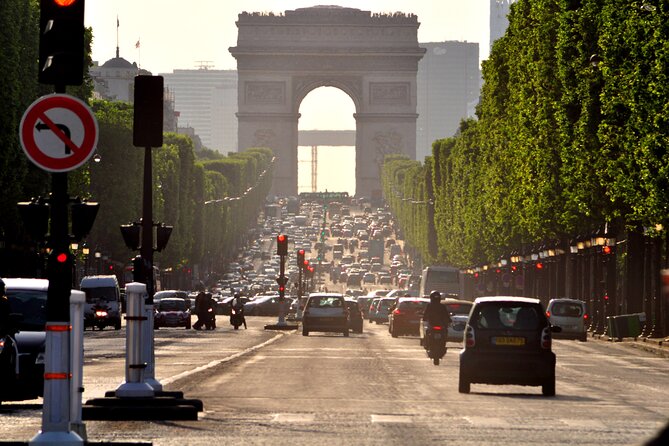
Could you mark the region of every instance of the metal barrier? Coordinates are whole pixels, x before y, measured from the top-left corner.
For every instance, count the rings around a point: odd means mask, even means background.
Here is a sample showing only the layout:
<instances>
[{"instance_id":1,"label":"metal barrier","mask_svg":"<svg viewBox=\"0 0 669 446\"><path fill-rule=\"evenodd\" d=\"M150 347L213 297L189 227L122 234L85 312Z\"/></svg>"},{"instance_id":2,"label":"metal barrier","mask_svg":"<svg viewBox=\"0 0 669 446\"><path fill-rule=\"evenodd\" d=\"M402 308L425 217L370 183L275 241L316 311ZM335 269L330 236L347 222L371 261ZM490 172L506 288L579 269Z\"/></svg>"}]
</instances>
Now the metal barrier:
<instances>
[{"instance_id":1,"label":"metal barrier","mask_svg":"<svg viewBox=\"0 0 669 446\"><path fill-rule=\"evenodd\" d=\"M631 314L607 317L608 332L610 337L620 341L624 338L635 338L641 335L642 328L642 323L646 317L645 313L637 313Z\"/></svg>"}]
</instances>

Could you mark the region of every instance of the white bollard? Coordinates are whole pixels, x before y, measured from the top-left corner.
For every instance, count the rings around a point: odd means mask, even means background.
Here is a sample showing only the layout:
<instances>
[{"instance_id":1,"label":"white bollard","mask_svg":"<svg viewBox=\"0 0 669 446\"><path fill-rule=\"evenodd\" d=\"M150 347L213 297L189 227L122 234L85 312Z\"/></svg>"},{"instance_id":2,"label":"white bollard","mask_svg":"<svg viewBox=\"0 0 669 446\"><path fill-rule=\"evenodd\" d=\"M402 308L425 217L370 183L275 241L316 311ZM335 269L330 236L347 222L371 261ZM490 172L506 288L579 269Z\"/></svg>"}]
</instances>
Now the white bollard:
<instances>
[{"instance_id":1,"label":"white bollard","mask_svg":"<svg viewBox=\"0 0 669 446\"><path fill-rule=\"evenodd\" d=\"M144 323L142 332L143 334L142 342L143 350L143 356L144 360L147 364L144 374L144 382L146 383L156 392L162 391L162 384L155 379L155 362L154 339L154 304L145 304L144 313L146 317L146 323Z\"/></svg>"},{"instance_id":2,"label":"white bollard","mask_svg":"<svg viewBox=\"0 0 669 446\"><path fill-rule=\"evenodd\" d=\"M143 351L143 326L147 325L147 321L145 311L145 301L147 293L145 284L137 283L131 283L126 285L127 306L126 309L126 359L125 382L117 389L115 393L117 397L154 397L154 390L148 383L144 382L145 375L145 371L147 364L144 358Z\"/></svg>"},{"instance_id":3,"label":"white bollard","mask_svg":"<svg viewBox=\"0 0 669 446\"><path fill-rule=\"evenodd\" d=\"M83 370L84 348L83 340L84 330L84 315L85 293L81 291L72 290L70 297L70 318L72 329L70 338L71 360L71 369L72 377L70 385L70 430L75 431L82 439L87 440L86 427L82 420L82 395L84 390L83 385Z\"/></svg>"},{"instance_id":4,"label":"white bollard","mask_svg":"<svg viewBox=\"0 0 669 446\"><path fill-rule=\"evenodd\" d=\"M70 341L71 327L70 322L47 322L45 329L46 333L44 384L44 400L42 418L42 430L30 440L30 444L70 446L71 445L83 445L84 441L79 435L70 430L70 411L71 361Z\"/></svg>"}]
</instances>

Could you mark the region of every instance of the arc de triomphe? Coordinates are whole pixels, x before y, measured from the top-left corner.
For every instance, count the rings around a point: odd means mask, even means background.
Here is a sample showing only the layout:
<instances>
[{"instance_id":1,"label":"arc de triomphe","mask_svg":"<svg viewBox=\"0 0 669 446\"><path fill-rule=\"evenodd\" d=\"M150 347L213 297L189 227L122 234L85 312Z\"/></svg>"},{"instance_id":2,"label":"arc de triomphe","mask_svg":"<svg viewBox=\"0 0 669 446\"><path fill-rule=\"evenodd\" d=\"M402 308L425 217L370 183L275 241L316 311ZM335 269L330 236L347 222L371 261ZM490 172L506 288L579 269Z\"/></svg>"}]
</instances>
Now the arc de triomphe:
<instances>
[{"instance_id":1,"label":"arc de triomphe","mask_svg":"<svg viewBox=\"0 0 669 446\"><path fill-rule=\"evenodd\" d=\"M238 62L238 141L240 149L251 147L270 147L277 157L274 173L274 194L297 195L297 154L299 107L306 94L319 87L328 86L339 88L351 97L355 105L356 137L356 196L369 196L380 189L380 165L386 153L402 153L414 160L416 151L416 83L417 65L425 50L418 46L417 33L419 24L416 16L402 13L376 14L356 9L333 6L318 6L285 11L283 15L244 12L238 16L238 45L229 49Z\"/></svg>"}]
</instances>

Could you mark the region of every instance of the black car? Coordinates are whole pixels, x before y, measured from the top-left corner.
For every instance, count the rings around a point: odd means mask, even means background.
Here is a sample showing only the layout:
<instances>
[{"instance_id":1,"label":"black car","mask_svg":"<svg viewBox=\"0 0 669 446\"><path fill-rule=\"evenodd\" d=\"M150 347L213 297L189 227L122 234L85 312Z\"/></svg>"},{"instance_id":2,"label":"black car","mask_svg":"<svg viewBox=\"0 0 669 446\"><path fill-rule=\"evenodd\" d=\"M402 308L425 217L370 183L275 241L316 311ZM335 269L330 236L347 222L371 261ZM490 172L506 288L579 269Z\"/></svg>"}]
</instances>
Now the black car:
<instances>
[{"instance_id":1,"label":"black car","mask_svg":"<svg viewBox=\"0 0 669 446\"><path fill-rule=\"evenodd\" d=\"M279 309L280 301L278 295L271 295L269 296L260 296L248 301L244 306L244 311L246 315L259 316L279 316ZM285 312L287 313L294 299L286 297L285 300Z\"/></svg>"},{"instance_id":2,"label":"black car","mask_svg":"<svg viewBox=\"0 0 669 446\"><path fill-rule=\"evenodd\" d=\"M44 330L46 323L46 309L48 281L44 279L3 279L6 285L6 294L9 300L11 313L16 314L16 324L18 331L15 335L19 357L18 376L13 366L10 370L0 370L0 374L3 380L0 386L0 401L17 401L33 399L43 396L44 383L43 379L44 373L45 348L46 334Z\"/></svg>"},{"instance_id":3,"label":"black car","mask_svg":"<svg viewBox=\"0 0 669 446\"><path fill-rule=\"evenodd\" d=\"M543 396L555 396L555 371L556 357L552 350L552 331L559 332L558 326L552 329L539 300L519 297L486 297L476 299L470 313L469 319L465 328L464 347L460 354L459 385L459 393L469 393L471 383L506 384L533 386L541 386Z\"/></svg>"}]
</instances>

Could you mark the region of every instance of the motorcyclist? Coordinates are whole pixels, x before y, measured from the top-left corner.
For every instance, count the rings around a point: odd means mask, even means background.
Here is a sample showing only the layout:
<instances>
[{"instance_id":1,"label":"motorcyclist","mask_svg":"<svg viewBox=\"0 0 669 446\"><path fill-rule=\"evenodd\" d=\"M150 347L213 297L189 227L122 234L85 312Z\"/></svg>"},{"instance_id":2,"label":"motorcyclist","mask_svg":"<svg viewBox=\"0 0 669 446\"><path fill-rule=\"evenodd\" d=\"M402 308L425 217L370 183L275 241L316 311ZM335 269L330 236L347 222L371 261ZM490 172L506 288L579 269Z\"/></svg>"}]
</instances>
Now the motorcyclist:
<instances>
[{"instance_id":1,"label":"motorcyclist","mask_svg":"<svg viewBox=\"0 0 669 446\"><path fill-rule=\"evenodd\" d=\"M245 329L247 329L247 326L243 310L244 308L244 304L239 293L235 293L232 300L230 302L231 311L234 309L236 313L240 316ZM231 319L232 317L232 311L231 312Z\"/></svg>"},{"instance_id":2,"label":"motorcyclist","mask_svg":"<svg viewBox=\"0 0 669 446\"><path fill-rule=\"evenodd\" d=\"M422 317L423 331L426 337L433 326L441 326L445 331L450 324L451 320L450 315L446 306L441 303L441 294L437 291L432 291L430 294L430 301L425 309ZM421 343L427 350L428 346L422 336ZM444 342L446 339L444 336Z\"/></svg>"}]
</instances>

